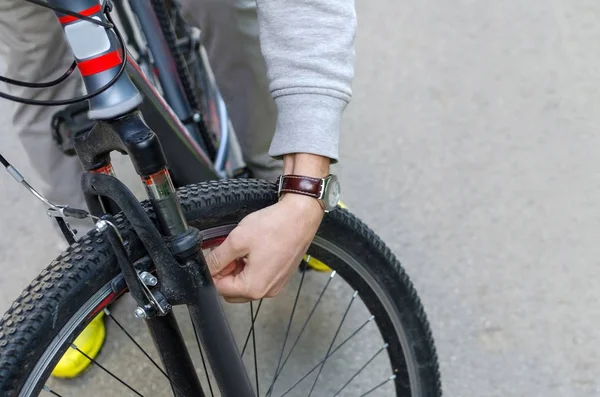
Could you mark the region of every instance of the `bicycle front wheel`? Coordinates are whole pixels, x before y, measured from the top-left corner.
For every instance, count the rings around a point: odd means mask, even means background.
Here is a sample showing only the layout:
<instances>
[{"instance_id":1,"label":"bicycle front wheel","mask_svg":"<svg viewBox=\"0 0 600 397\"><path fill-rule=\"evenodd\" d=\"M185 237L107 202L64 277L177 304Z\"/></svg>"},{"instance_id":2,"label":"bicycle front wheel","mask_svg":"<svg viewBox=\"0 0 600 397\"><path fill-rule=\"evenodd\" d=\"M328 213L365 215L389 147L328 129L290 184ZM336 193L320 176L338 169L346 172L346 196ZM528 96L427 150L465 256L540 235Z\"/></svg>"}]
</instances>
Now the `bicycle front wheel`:
<instances>
[{"instance_id":1,"label":"bicycle front wheel","mask_svg":"<svg viewBox=\"0 0 600 397\"><path fill-rule=\"evenodd\" d=\"M278 297L244 305L223 304L258 395L271 396L364 396L368 395L425 397L442 396L435 348L427 320L414 288L398 261L375 234L347 211L339 208L326 215L308 253L307 262ZM156 352L140 321L132 318L133 303L120 279L120 271L108 242L99 232L90 232L50 264L18 298L0 322L0 395L9 397L47 395L167 395L172 389L156 359ZM178 190L182 207L189 222L204 233L203 250L218 245L245 215L277 202L274 184L253 180L229 180L192 185ZM106 346L81 379L67 383L50 378L51 371L79 334L103 309L108 314ZM115 218L132 258L138 259L145 255L142 246L126 220L120 215ZM207 393L218 393L213 384L210 369L205 368L203 355L194 358ZM189 348L196 343L192 329L180 323ZM308 271L312 267L319 267L327 271Z\"/></svg>"}]
</instances>

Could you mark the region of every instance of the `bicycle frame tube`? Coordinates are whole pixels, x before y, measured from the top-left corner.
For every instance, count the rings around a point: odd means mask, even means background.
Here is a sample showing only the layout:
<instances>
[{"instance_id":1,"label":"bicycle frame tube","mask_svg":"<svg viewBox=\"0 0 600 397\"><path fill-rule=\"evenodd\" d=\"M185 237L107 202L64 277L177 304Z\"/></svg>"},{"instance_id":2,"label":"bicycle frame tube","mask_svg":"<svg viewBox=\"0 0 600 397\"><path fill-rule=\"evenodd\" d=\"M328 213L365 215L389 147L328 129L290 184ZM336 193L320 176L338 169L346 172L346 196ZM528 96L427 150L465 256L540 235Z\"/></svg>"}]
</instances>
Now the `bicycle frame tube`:
<instances>
[{"instance_id":1,"label":"bicycle frame tube","mask_svg":"<svg viewBox=\"0 0 600 397\"><path fill-rule=\"evenodd\" d=\"M143 97L143 102L139 107L148 125L158 136L166 157L176 187L208 180L220 178L207 155L173 112L169 106L149 81L133 58L129 54L126 72Z\"/></svg>"},{"instance_id":2,"label":"bicycle frame tube","mask_svg":"<svg viewBox=\"0 0 600 397\"><path fill-rule=\"evenodd\" d=\"M159 138L146 124L138 108L142 98L129 75L134 77L145 91L151 105L162 110L163 120L170 120L177 130L182 128L157 95L142 78L141 72L131 63L130 74L123 74L114 85L90 101L90 117L100 120L89 132L75 137L75 147L84 169L91 172L83 173L82 185L90 211L97 216L103 216L105 199L123 211L144 244L157 269L160 285L156 293L167 299L169 305L187 305L190 309L190 315L201 339L223 396L228 397L255 396L252 387L226 319L200 247L201 237L197 229L190 228L184 218L167 167L167 161ZM118 41L113 32L77 18L57 13L77 61L88 91L95 91L115 76L126 55L117 49ZM179 379L186 391L185 396L204 396L190 357L178 351L184 345L173 313L161 309L162 315L151 315L146 322L166 370L172 379ZM169 240L168 246L131 192L106 170L111 170L110 153L115 150L128 153L137 172L145 184L161 231ZM98 0L48 0L49 4L106 21ZM139 280L125 277L129 287ZM157 302L137 302L144 307ZM174 387L174 395L181 395Z\"/></svg>"},{"instance_id":3,"label":"bicycle frame tube","mask_svg":"<svg viewBox=\"0 0 600 397\"><path fill-rule=\"evenodd\" d=\"M161 87L172 87L164 93L166 99L165 106L174 108L183 105L188 109L187 100L183 95L180 78L165 65L173 65L174 59L170 52L165 47L165 39L160 31L150 29L150 36L146 37L143 31L134 30L134 26L145 26L147 30L156 24L155 10L146 2L140 3L135 0L130 0L128 9L124 1L115 2L114 6L120 23L127 36L127 44L133 47L139 58L139 65L129 55L129 63L134 65L139 73L134 77L128 69L130 76L145 98L146 86L154 92L157 80L161 81ZM219 144L215 154L214 163L209 177L213 179L215 173L220 178L225 178L245 169L246 165L234 130L229 119L227 108L218 88L206 51L200 41L201 31L195 27L190 27L187 37L180 39L179 45L195 52L195 60L190 67L190 71L195 77L198 86L204 119L202 123L218 138ZM196 135L190 134L189 124L182 133L178 133L177 137L190 136L188 140L193 147L192 153L198 153L204 160L202 166L210 161L210 157ZM173 151L168 148L169 142L162 138L164 127L156 126L152 119L156 115L155 108L150 111L142 109L143 114L151 127L160 135L168 159L172 157ZM187 164L176 174L198 173L196 165L177 156L177 163ZM197 176L191 179L186 175L183 179L173 175L176 182L176 186L198 182ZM163 60L157 64L152 62L157 50L165 53L158 59ZM140 88L139 80L147 80ZM133 5L139 11L134 16ZM171 111L181 120L183 119L177 113ZM156 93L162 101L161 93ZM166 96L170 93L178 95Z\"/></svg>"},{"instance_id":4,"label":"bicycle frame tube","mask_svg":"<svg viewBox=\"0 0 600 397\"><path fill-rule=\"evenodd\" d=\"M140 69L152 86L158 78L167 102L175 110L180 108L180 112L175 111L180 120L184 120L181 115L187 113L182 109L189 109L189 105L177 73L172 72L175 60L169 50L164 36L157 21L156 11L149 1L129 0L131 13L126 9L124 1L115 2L115 8L119 15L119 19L128 37L128 41L134 48L140 57ZM203 123L219 139L219 144L214 160L214 170L220 178L226 178L237 170L241 170L246 167L237 138L230 121L226 105L218 88L206 51L201 42L201 31L195 27L189 27L188 36L180 39L177 45L195 52L195 60L190 67L189 72L195 76L200 101L205 105L201 108L204 118ZM138 40L138 36L133 28L135 18L142 30L140 33L144 40ZM193 135L195 141L199 142L196 135ZM203 150L203 145L196 145Z\"/></svg>"},{"instance_id":5,"label":"bicycle frame tube","mask_svg":"<svg viewBox=\"0 0 600 397\"><path fill-rule=\"evenodd\" d=\"M191 109L187 101L184 89L176 71L175 62L169 50L166 40L162 35L160 26L151 4L148 0L129 0L130 7L137 18L148 45L153 56L154 64L157 70L160 83L165 97L173 110L180 120L190 120L187 124L188 131L195 137L199 136L196 125L193 121L193 111L199 111L196 109Z\"/></svg>"}]
</instances>

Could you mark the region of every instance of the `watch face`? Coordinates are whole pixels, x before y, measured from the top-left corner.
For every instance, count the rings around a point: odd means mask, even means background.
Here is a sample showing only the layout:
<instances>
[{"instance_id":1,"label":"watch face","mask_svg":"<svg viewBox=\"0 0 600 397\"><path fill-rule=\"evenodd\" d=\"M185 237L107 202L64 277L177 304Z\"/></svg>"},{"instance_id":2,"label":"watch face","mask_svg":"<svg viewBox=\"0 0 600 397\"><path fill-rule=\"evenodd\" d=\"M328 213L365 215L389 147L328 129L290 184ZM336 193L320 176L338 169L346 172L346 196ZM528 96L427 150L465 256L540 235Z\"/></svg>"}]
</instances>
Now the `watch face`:
<instances>
[{"instance_id":1,"label":"watch face","mask_svg":"<svg viewBox=\"0 0 600 397\"><path fill-rule=\"evenodd\" d=\"M339 201L341 191L340 190L340 185L338 180L336 176L332 175L329 178L326 189L326 194L324 198L326 205L327 210L333 210L337 205Z\"/></svg>"}]
</instances>

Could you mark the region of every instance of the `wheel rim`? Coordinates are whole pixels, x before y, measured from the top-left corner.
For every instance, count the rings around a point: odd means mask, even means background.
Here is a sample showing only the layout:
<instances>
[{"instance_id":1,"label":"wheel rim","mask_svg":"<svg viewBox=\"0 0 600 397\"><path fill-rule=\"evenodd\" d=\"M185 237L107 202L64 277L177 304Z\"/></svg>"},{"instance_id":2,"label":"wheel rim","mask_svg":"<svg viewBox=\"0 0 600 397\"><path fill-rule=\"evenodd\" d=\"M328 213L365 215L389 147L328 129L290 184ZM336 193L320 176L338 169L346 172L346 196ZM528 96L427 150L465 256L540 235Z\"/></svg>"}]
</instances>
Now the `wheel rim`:
<instances>
[{"instance_id":1,"label":"wheel rim","mask_svg":"<svg viewBox=\"0 0 600 397\"><path fill-rule=\"evenodd\" d=\"M85 303L72 317L50 344L32 371L19 396L30 396L39 386L41 378L48 371L48 367L74 331L90 320L100 311L118 299L123 292L115 293L111 288L112 279L90 298ZM313 240L313 245L325 250L336 256L341 260L345 262L360 275L370 287L387 313L393 313L395 309L389 298L384 291L376 287L377 283L370 273L354 258L346 251L329 241L318 236ZM411 395L420 397L420 388L417 378L417 369L412 365L415 361L408 343L408 339L397 316L390 316L402 349L410 383ZM205 242L218 245L235 225L224 225L202 231ZM203 248L209 248L203 242Z\"/></svg>"}]
</instances>

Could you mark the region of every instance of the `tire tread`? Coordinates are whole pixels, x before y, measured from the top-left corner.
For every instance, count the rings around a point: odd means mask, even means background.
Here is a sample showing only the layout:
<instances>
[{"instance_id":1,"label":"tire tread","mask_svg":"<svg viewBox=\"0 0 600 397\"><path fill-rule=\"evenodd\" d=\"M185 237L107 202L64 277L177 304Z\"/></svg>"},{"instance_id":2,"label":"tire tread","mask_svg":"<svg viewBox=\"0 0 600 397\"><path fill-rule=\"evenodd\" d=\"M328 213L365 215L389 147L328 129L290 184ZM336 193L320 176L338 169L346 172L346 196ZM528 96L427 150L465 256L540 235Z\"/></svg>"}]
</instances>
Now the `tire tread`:
<instances>
[{"instance_id":1,"label":"tire tread","mask_svg":"<svg viewBox=\"0 0 600 397\"><path fill-rule=\"evenodd\" d=\"M90 287L90 283L98 283L98 276L118 272L116 261L108 243L99 232L91 231L61 254L44 269L19 296L0 320L0 395L9 397L16 396L39 357L53 338L48 336L56 324L64 324L70 304L84 298L73 296L78 292ZM422 381L427 385L427 396L441 396L441 383L436 352L432 335L426 315L413 284L393 253L371 229L344 209L337 209L328 215L333 221L354 232L370 250L374 250L392 268L382 269L387 272L394 272L401 281L404 297L403 302L414 317L418 328L411 333L411 342L424 352L418 364ZM201 214L203 222L216 222L225 218L238 219L241 212L248 213L264 207L266 203L275 203L277 199L275 185L269 182L247 179L233 179L224 181L209 181L177 189L184 212L192 217ZM128 248L130 252L140 251L141 247L124 215L119 214L114 219L125 240L130 241ZM145 201L143 205L153 219L153 213L149 202ZM219 213L211 209L218 205L220 209Z\"/></svg>"}]
</instances>

